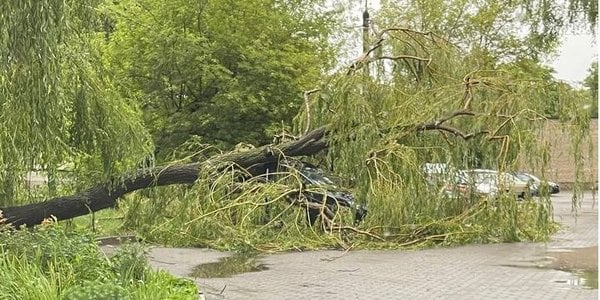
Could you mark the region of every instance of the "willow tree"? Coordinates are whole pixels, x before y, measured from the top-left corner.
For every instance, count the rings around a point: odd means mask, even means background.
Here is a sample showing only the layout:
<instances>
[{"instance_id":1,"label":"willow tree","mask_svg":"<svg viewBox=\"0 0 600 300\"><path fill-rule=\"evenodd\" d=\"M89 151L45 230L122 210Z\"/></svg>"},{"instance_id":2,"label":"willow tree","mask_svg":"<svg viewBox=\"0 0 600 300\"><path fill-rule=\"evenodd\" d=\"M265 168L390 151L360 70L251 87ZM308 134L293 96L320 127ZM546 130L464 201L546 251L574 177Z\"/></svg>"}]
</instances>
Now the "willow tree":
<instances>
[{"instance_id":1,"label":"willow tree","mask_svg":"<svg viewBox=\"0 0 600 300\"><path fill-rule=\"evenodd\" d=\"M574 0L568 0L568 15L570 23L581 23L582 21L587 24L590 31L595 32L597 24L598 18L598 1Z\"/></svg>"},{"instance_id":2,"label":"willow tree","mask_svg":"<svg viewBox=\"0 0 600 300\"><path fill-rule=\"evenodd\" d=\"M24 177L27 172L36 169L50 172L51 177L61 165L74 164L77 170L93 170L79 180L92 182L129 168L140 162L150 149L147 132L140 122L140 116L135 104L116 93L110 74L106 73L91 42L100 24L94 10L97 1L74 1L51 0L47 1L1 1L0 6L0 110L0 205L15 203L31 194L24 194ZM62 192L51 188L53 194Z\"/></svg>"},{"instance_id":3,"label":"willow tree","mask_svg":"<svg viewBox=\"0 0 600 300\"><path fill-rule=\"evenodd\" d=\"M112 198L137 189L155 185L194 182L190 187L173 187L136 194L120 204L126 212L126 225L137 230L140 235L166 243L275 250L333 246L356 247L394 247L493 241L544 240L554 229L549 197L517 203L509 194L501 194L498 198L472 197L449 199L438 189L427 184L422 167L425 162L445 162L457 168L470 168L476 165L506 171L514 170L523 159L543 171L548 158L548 147L537 140L545 118L545 83L518 76L507 69L500 56L492 56L467 42L459 43L434 31L409 28L402 24L389 23L377 30L365 52L343 71L327 77L316 88L304 93L302 109L295 119L295 133L301 138L289 142L224 154L206 161L177 166L183 160L166 167L134 173L113 190L104 184L67 199L83 211L79 196L98 195L100 191L114 203ZM321 220L323 226L310 226L304 222L307 203L297 196L306 188L295 172L286 172L279 181L269 182L254 177L254 165L290 156L315 153L326 149L313 158L326 162L330 168L353 183L352 189L356 197L369 211L365 221L354 226L349 215L341 211L331 220ZM583 100L563 92L561 99L560 118L574 137L574 153L585 138L589 111L580 108ZM198 159L206 148L195 147L186 159ZM183 170L187 176L164 177ZM18 207L7 211L19 212Z\"/></svg>"},{"instance_id":4,"label":"willow tree","mask_svg":"<svg viewBox=\"0 0 600 300\"><path fill-rule=\"evenodd\" d=\"M384 237L405 243L417 243L438 240L443 242L467 240L518 240L524 238L545 238L552 231L551 202L546 198L520 205L507 198L489 202L474 197L465 203L449 201L428 185L423 177L423 164L430 162L448 163L456 168L489 168L504 171L513 171L526 165L542 175L546 172L550 145L540 142L539 135L546 120L550 81L533 75L526 67L556 46L561 22L549 27L547 17L552 13L553 2L543 8L544 16L525 18L528 7L519 2L499 3L464 1L410 1L410 5L384 7L378 19L382 27L372 26L375 32L367 51L351 66L350 70L327 81L315 96L307 101L305 110L297 118L299 129L328 124L333 132L327 157L335 170L345 176L355 177L357 195L367 203L370 216L364 226ZM577 169L581 170L581 154L589 143L589 111L585 108L586 100L569 89L556 89L559 117L572 139L572 149ZM529 24L532 29L526 35L519 31L518 24ZM538 39L547 30L549 39ZM581 186L577 186L575 193L579 195ZM584 180L579 172L577 182Z\"/></svg>"},{"instance_id":5,"label":"willow tree","mask_svg":"<svg viewBox=\"0 0 600 300\"><path fill-rule=\"evenodd\" d=\"M552 218L552 204L547 196L518 202L509 194L502 194L497 198L479 197L451 198L427 182L423 169L425 163L434 162L447 163L455 168L485 167L505 171L514 171L525 161L543 175L549 155L549 145L540 143L538 138L546 120L548 82L513 72L505 63L488 65L482 69L480 57L436 34L397 26L380 30L362 55L342 71L327 78L316 88L304 93L304 105L295 120L295 134L302 137L298 141L317 140L321 153L310 157L348 180L356 197L369 210L365 221L355 226L349 213L341 211L331 219L321 219L323 227L305 224L303 201L295 197L305 188L294 171L286 174L283 179L267 183L255 178L240 183L237 179L245 173L232 167L221 173L201 172L191 189L173 188L135 197L122 206L127 211L126 224L146 238L179 245L209 245L227 249L257 249L265 251L320 247L414 247L438 244L532 240L546 240L556 228ZM581 108L586 100L559 89L560 117L573 138L574 152L579 153L578 145L587 138L588 111ZM278 144L250 151L272 149L274 153L299 154L279 150ZM316 136L314 128L325 134ZM323 188L307 187L317 192Z\"/></svg>"}]
</instances>

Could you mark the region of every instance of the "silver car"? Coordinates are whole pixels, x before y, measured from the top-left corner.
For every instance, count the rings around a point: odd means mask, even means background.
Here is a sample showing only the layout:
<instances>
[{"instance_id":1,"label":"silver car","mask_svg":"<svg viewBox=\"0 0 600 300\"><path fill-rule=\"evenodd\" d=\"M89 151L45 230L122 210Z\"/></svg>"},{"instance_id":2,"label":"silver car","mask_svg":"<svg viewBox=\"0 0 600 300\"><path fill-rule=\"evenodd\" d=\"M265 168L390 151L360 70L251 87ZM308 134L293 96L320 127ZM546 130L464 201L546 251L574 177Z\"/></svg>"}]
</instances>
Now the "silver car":
<instances>
[{"instance_id":1,"label":"silver car","mask_svg":"<svg viewBox=\"0 0 600 300\"><path fill-rule=\"evenodd\" d=\"M533 193L538 196L540 190L544 185L545 181L543 181L537 177L531 174L523 172L515 172L514 175L519 178L519 179L529 183ZM548 190L550 194L555 194L560 192L560 188L559 184L553 182L547 181L547 184L549 188Z\"/></svg>"},{"instance_id":2,"label":"silver car","mask_svg":"<svg viewBox=\"0 0 600 300\"><path fill-rule=\"evenodd\" d=\"M526 181L522 181L517 177L509 173L486 169L472 169L462 171L467 180L473 184L477 192L493 197L497 196L502 190L514 193L519 198L523 198L530 195L530 190Z\"/></svg>"}]
</instances>

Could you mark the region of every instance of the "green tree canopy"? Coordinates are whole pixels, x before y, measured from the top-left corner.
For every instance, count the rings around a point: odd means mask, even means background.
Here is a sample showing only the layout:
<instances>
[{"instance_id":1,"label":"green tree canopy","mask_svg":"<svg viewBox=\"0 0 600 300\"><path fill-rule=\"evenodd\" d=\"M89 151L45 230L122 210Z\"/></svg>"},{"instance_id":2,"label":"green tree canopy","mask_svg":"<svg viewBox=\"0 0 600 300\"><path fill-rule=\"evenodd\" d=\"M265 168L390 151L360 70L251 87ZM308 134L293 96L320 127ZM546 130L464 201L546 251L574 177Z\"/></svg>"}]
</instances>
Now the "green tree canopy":
<instances>
[{"instance_id":1,"label":"green tree canopy","mask_svg":"<svg viewBox=\"0 0 600 300\"><path fill-rule=\"evenodd\" d=\"M383 1L381 11L375 18L376 25L381 28L400 27L407 27L424 32L431 31L445 38L479 59L480 68L485 68L496 63L524 59L539 59L541 54L547 53L555 48L558 44L558 38L564 22L561 16L562 8L560 4L552 1L503 1L431 0L412 0L407 2Z\"/></svg>"},{"instance_id":2,"label":"green tree canopy","mask_svg":"<svg viewBox=\"0 0 600 300\"><path fill-rule=\"evenodd\" d=\"M588 24L590 31L595 32L597 23L598 15L598 1L582 0L569 0L568 13L570 23L581 23L582 21Z\"/></svg>"},{"instance_id":3,"label":"green tree canopy","mask_svg":"<svg viewBox=\"0 0 600 300\"><path fill-rule=\"evenodd\" d=\"M302 92L312 87L324 70L329 67L334 53L327 40L333 28L335 14L321 10L323 1L282 1L266 0L240 1L187 1L128 0L116 2L108 1L101 7L111 24L104 53L104 57L120 83L120 90L123 95L134 97L142 104L146 123L153 133L158 149L168 152L195 134L205 142L227 147L243 142L257 144L268 143L275 129L290 123L302 100Z\"/></svg>"}]
</instances>

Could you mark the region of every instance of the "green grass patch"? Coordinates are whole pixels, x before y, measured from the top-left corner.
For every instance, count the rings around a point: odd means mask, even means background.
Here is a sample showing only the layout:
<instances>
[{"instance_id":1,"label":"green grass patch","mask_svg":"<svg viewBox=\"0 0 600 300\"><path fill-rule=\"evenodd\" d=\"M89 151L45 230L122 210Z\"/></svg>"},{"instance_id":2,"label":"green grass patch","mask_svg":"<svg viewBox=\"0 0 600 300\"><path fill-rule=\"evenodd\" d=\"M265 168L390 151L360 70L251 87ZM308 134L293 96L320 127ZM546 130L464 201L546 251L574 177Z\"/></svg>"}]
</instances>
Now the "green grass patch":
<instances>
[{"instance_id":1,"label":"green grass patch","mask_svg":"<svg viewBox=\"0 0 600 300\"><path fill-rule=\"evenodd\" d=\"M163 271L153 271L146 258L143 247L135 244L125 245L112 256L108 258L97 245L93 234L70 230L51 222L30 230L12 230L5 227L0 230L0 280L5 284L0 285L0 299L145 299L198 299L198 288L191 280L176 278Z\"/></svg>"},{"instance_id":2,"label":"green grass patch","mask_svg":"<svg viewBox=\"0 0 600 300\"><path fill-rule=\"evenodd\" d=\"M123 229L124 215L123 211L117 208L111 208L109 209L101 210L90 214L59 222L65 229L70 230L92 232L99 236L104 236L126 234L132 233Z\"/></svg>"}]
</instances>

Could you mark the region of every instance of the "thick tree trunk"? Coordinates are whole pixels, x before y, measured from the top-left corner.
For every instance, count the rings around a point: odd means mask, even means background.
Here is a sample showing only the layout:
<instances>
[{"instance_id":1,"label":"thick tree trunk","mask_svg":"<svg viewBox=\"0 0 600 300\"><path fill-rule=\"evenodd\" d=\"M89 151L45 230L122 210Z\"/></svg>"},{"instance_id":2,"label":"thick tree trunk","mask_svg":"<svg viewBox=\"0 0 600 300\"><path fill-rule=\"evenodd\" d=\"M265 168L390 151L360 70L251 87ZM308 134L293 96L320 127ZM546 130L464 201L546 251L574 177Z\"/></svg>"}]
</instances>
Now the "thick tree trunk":
<instances>
[{"instance_id":1,"label":"thick tree trunk","mask_svg":"<svg viewBox=\"0 0 600 300\"><path fill-rule=\"evenodd\" d=\"M149 170L138 170L135 174L124 176L123 180L116 184L105 183L97 185L82 192L69 196L53 198L43 202L14 207L1 208L2 212L8 223L12 223L16 227L23 225L30 227L40 223L46 218L53 216L59 220L69 219L114 206L118 198L133 191L150 187L177 184L191 184L197 180L199 172L206 168L220 168L227 166L235 165L245 169L253 175L261 174L267 166L272 165L285 156L299 156L315 154L328 147L324 137L326 129L322 127L308 133L297 140L276 145L268 145L242 152L231 152L216 156L202 162L153 168Z\"/></svg>"}]
</instances>

